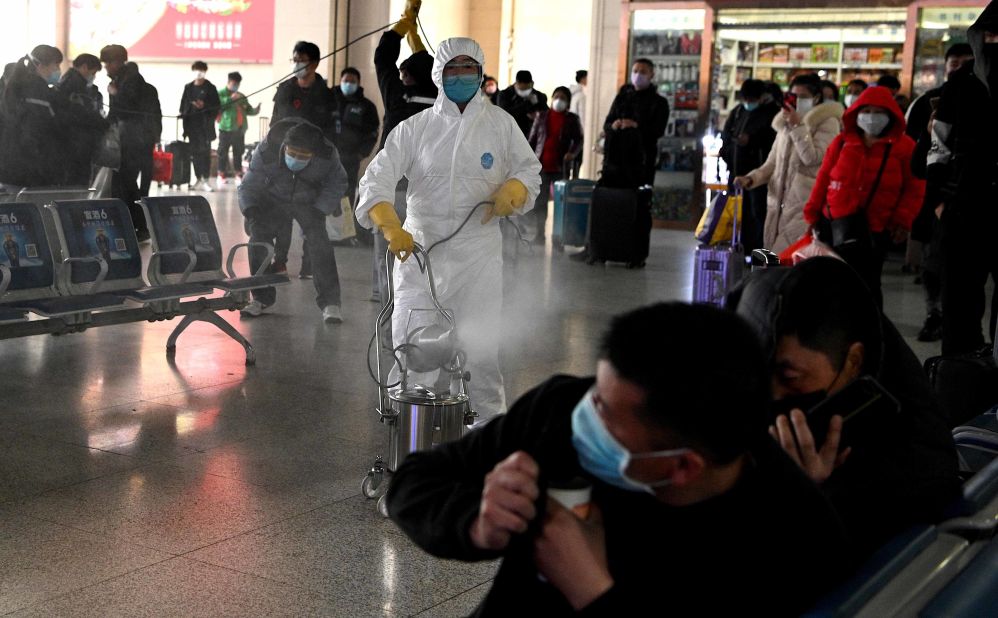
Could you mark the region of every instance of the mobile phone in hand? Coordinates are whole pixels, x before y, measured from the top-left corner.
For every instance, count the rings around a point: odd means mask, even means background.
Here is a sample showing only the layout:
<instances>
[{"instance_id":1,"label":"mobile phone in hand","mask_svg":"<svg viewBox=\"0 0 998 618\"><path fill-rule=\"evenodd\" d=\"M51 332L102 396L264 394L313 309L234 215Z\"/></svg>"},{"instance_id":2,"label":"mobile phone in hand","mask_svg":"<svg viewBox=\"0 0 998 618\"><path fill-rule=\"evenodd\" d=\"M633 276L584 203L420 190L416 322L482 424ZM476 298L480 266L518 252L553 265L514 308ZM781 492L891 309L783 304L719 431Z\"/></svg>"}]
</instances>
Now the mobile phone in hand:
<instances>
[{"instance_id":1,"label":"mobile phone in hand","mask_svg":"<svg viewBox=\"0 0 998 618\"><path fill-rule=\"evenodd\" d=\"M900 402L871 376L864 376L855 380L841 390L828 397L806 412L807 421L813 435L816 448L820 448L825 441L831 417L837 415L843 418L842 438L839 443L843 446L851 446L858 442L864 442L875 436L880 428L888 428L892 422L896 422L900 414Z\"/></svg>"},{"instance_id":2,"label":"mobile phone in hand","mask_svg":"<svg viewBox=\"0 0 998 618\"><path fill-rule=\"evenodd\" d=\"M788 93L784 95L783 103L784 107L792 110L796 110L797 99L797 95L793 93Z\"/></svg>"}]
</instances>

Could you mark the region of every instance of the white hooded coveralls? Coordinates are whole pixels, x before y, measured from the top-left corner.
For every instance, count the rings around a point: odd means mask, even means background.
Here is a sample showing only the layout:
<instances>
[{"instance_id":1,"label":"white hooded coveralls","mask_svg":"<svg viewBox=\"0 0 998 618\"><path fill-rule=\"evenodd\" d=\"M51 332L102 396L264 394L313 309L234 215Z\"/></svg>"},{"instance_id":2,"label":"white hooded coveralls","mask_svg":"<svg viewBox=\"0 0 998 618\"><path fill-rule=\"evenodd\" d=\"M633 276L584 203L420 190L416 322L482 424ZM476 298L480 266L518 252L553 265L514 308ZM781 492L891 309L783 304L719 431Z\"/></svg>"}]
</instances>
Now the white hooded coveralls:
<instances>
[{"instance_id":1,"label":"white hooded coveralls","mask_svg":"<svg viewBox=\"0 0 998 618\"><path fill-rule=\"evenodd\" d=\"M487 200L505 181L515 178L527 186L528 194L523 210L530 209L539 191L541 165L513 118L499 107L485 104L479 92L469 101L463 113L445 95L442 80L444 65L456 56L467 55L483 65L485 56L477 43L469 38L451 38L438 45L431 76L440 91L433 106L407 119L391 131L382 151L372 160L359 184L359 202L356 213L360 225L371 229L370 209L379 202L394 203L396 185L402 176L408 177L406 229L424 249L453 233L478 203ZM487 207L482 205L454 238L434 248L430 256L438 298L442 306L455 312L460 347L467 352L467 370L471 372L470 393L472 406L482 422L506 411L503 382L499 367L502 296L502 245L498 217L485 225L480 224ZM397 346L404 342L406 329L436 320L431 311L409 314L413 310L433 308L425 275L413 258L403 263L395 261L394 282L393 344ZM432 385L434 377L410 375L410 381Z\"/></svg>"}]
</instances>

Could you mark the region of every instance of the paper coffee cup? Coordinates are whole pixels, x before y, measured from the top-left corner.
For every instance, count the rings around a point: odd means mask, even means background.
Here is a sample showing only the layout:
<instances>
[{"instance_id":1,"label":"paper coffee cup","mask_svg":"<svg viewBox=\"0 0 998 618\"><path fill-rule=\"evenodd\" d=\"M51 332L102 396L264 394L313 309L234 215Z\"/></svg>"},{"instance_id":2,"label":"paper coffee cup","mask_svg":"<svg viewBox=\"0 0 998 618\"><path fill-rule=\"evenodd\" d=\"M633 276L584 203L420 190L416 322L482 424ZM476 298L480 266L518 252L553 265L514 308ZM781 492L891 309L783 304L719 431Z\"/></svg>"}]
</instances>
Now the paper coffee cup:
<instances>
[{"instance_id":1,"label":"paper coffee cup","mask_svg":"<svg viewBox=\"0 0 998 618\"><path fill-rule=\"evenodd\" d=\"M551 483L547 490L547 495L572 512L581 519L586 519L589 515L592 487L586 479L576 478L567 482Z\"/></svg>"}]
</instances>

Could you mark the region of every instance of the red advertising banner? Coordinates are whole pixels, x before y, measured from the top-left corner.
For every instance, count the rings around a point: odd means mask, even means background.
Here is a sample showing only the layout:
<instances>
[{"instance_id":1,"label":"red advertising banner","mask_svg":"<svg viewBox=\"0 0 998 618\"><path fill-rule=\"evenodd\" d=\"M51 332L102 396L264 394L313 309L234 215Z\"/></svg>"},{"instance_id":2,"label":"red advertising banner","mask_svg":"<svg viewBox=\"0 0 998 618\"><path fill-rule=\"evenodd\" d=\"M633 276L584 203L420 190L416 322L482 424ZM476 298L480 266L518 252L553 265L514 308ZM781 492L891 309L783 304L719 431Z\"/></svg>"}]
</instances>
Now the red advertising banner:
<instances>
[{"instance_id":1,"label":"red advertising banner","mask_svg":"<svg viewBox=\"0 0 998 618\"><path fill-rule=\"evenodd\" d=\"M129 58L139 61L196 59L248 63L272 63L273 56L275 0L136 0L87 2L82 0L72 0L70 26L72 47L99 49L102 45L113 42L123 45L129 50Z\"/></svg>"}]
</instances>

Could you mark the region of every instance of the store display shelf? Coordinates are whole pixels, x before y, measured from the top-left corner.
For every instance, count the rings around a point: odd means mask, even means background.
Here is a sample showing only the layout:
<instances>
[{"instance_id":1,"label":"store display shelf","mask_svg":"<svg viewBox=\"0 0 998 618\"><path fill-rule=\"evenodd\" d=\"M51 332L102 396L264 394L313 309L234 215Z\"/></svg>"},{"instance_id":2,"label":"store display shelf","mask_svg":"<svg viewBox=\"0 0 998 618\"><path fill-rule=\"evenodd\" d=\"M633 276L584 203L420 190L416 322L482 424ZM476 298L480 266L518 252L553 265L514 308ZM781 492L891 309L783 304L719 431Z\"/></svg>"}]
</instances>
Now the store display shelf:
<instances>
[{"instance_id":1,"label":"store display shelf","mask_svg":"<svg viewBox=\"0 0 998 618\"><path fill-rule=\"evenodd\" d=\"M848 69L873 70L883 69L892 70L901 70L904 66L899 63L843 63L841 68Z\"/></svg>"},{"instance_id":2,"label":"store display shelf","mask_svg":"<svg viewBox=\"0 0 998 618\"><path fill-rule=\"evenodd\" d=\"M699 64L701 60L700 54L694 55L673 55L651 54L643 56L645 57L653 62L685 62Z\"/></svg>"},{"instance_id":3,"label":"store display shelf","mask_svg":"<svg viewBox=\"0 0 998 618\"><path fill-rule=\"evenodd\" d=\"M793 68L816 69L835 69L840 66L838 62L834 61L826 62L787 62L783 63L769 62L760 62L755 66L759 68L764 68L787 69Z\"/></svg>"}]
</instances>

